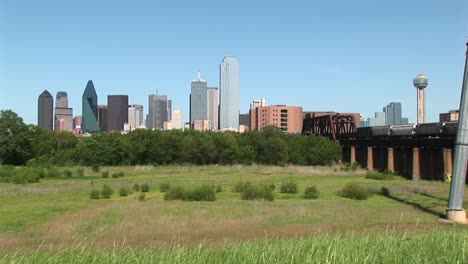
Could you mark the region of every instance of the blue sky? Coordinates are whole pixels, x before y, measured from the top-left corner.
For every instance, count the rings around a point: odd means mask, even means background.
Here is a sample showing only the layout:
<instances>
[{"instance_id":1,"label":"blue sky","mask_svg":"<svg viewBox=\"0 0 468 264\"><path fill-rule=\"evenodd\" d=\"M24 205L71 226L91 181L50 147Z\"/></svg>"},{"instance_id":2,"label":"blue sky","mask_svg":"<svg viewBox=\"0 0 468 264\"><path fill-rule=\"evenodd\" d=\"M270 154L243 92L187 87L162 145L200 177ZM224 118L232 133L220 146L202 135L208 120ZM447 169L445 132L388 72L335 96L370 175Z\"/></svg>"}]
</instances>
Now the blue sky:
<instances>
[{"instance_id":1,"label":"blue sky","mask_svg":"<svg viewBox=\"0 0 468 264\"><path fill-rule=\"evenodd\" d=\"M240 110L247 113L251 100L266 98L269 104L281 104L301 106L307 111L322 110L345 112L359 112L369 117L391 101L403 102L403 114L414 123L416 114L416 89L411 85L415 74L424 73L430 77L427 91L427 121L437 121L439 113L458 108L468 33L468 1L399 1L271 1L90 1L86 0L54 1L47 0L35 1L0 0L0 109L11 109L23 117L26 123L37 124L37 97L45 88L55 95L59 91L66 91L75 116L81 114L81 97L88 80L93 79L99 98L99 104L106 104L108 94L128 94L130 104L143 104L146 112L148 95L157 91L161 94L167 94L173 101L173 109L182 109L184 120L188 120L188 101L191 81L199 69L210 86L219 86L219 64L225 55L236 56L240 64Z\"/></svg>"}]
</instances>

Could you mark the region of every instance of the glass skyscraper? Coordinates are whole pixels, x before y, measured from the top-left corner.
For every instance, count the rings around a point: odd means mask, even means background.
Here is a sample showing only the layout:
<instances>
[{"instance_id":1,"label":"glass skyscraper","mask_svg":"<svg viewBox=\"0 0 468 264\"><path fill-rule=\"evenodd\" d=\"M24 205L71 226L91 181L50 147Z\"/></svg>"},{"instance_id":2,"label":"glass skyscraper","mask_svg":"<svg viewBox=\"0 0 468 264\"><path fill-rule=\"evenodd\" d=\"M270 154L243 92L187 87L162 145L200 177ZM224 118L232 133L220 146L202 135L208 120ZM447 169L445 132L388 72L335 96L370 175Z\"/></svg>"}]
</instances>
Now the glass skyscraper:
<instances>
[{"instance_id":1,"label":"glass skyscraper","mask_svg":"<svg viewBox=\"0 0 468 264\"><path fill-rule=\"evenodd\" d=\"M82 129L83 133L94 133L100 131L97 115L97 107L98 99L92 80L89 80L87 84L84 92L82 98Z\"/></svg>"},{"instance_id":2,"label":"glass skyscraper","mask_svg":"<svg viewBox=\"0 0 468 264\"><path fill-rule=\"evenodd\" d=\"M164 129L164 122L170 121L172 114L172 102L168 99L167 95L151 94L153 95L149 95L148 110L148 114L146 120L146 127L149 129Z\"/></svg>"},{"instance_id":3,"label":"glass skyscraper","mask_svg":"<svg viewBox=\"0 0 468 264\"><path fill-rule=\"evenodd\" d=\"M38 100L38 126L44 129L51 130L53 129L53 96L46 90L45 90L39 95Z\"/></svg>"},{"instance_id":4,"label":"glass skyscraper","mask_svg":"<svg viewBox=\"0 0 468 264\"><path fill-rule=\"evenodd\" d=\"M219 106L219 101L218 88L216 87L208 87L207 94L207 118L210 122L210 126L212 130L217 130L219 126L218 127L219 114L218 116Z\"/></svg>"},{"instance_id":5,"label":"glass skyscraper","mask_svg":"<svg viewBox=\"0 0 468 264\"><path fill-rule=\"evenodd\" d=\"M219 130L238 130L239 126L239 65L237 60L235 57L227 56L222 61L220 65L220 83L219 87L220 99L219 124Z\"/></svg>"},{"instance_id":6,"label":"glass skyscraper","mask_svg":"<svg viewBox=\"0 0 468 264\"><path fill-rule=\"evenodd\" d=\"M124 124L128 122L128 108L129 104L128 103L129 99L127 95L108 95L108 103L107 107L108 111L107 122L108 124L107 129L110 131L120 131L124 129Z\"/></svg>"},{"instance_id":7,"label":"glass skyscraper","mask_svg":"<svg viewBox=\"0 0 468 264\"><path fill-rule=\"evenodd\" d=\"M207 114L207 84L206 80L202 79L200 73L198 73L198 77L191 82L190 106L190 123L192 127L196 120L200 121L208 119Z\"/></svg>"}]
</instances>

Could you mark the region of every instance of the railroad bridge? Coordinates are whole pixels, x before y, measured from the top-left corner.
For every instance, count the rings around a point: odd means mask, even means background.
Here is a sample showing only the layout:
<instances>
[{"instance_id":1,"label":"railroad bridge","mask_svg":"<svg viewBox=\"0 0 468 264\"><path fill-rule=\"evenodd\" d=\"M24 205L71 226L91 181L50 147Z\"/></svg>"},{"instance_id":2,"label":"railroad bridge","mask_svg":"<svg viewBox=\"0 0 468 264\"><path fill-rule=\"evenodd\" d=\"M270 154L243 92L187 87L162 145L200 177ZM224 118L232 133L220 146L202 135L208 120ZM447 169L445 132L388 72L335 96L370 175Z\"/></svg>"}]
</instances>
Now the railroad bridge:
<instances>
[{"instance_id":1,"label":"railroad bridge","mask_svg":"<svg viewBox=\"0 0 468 264\"><path fill-rule=\"evenodd\" d=\"M310 115L304 119L303 134L315 134L329 137L339 142L342 148L343 162L358 163L363 167L373 170L386 170L395 172L409 179L416 180L420 179L445 181L450 179L452 174L454 145L458 126L458 122L430 123L407 125L402 125L367 127L357 127L354 115L334 113L327 116L323 115L318 117Z\"/></svg>"}]
</instances>

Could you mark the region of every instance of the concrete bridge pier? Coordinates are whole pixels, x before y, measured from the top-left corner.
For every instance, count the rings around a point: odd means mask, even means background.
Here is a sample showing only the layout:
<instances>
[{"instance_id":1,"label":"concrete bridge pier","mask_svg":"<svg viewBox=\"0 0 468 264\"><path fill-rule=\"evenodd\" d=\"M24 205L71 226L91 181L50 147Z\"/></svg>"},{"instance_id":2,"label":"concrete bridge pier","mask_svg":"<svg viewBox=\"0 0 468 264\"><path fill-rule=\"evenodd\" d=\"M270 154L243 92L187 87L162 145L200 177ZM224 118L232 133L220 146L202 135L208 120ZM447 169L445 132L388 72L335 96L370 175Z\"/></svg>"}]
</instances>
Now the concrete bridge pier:
<instances>
[{"instance_id":1,"label":"concrete bridge pier","mask_svg":"<svg viewBox=\"0 0 468 264\"><path fill-rule=\"evenodd\" d=\"M412 180L416 181L421 179L420 166L420 151L418 147L414 147L413 150L413 165L412 176Z\"/></svg>"},{"instance_id":2,"label":"concrete bridge pier","mask_svg":"<svg viewBox=\"0 0 468 264\"><path fill-rule=\"evenodd\" d=\"M388 153L387 170L393 173L394 171L395 173L394 158L394 148L390 147L388 149Z\"/></svg>"},{"instance_id":3,"label":"concrete bridge pier","mask_svg":"<svg viewBox=\"0 0 468 264\"><path fill-rule=\"evenodd\" d=\"M356 148L355 146L351 146L350 149L350 163L351 165L355 163L356 161Z\"/></svg>"},{"instance_id":4,"label":"concrete bridge pier","mask_svg":"<svg viewBox=\"0 0 468 264\"><path fill-rule=\"evenodd\" d=\"M448 148L444 148L443 151L444 167L444 171L445 181L451 181L453 167L452 150L453 149Z\"/></svg>"},{"instance_id":5,"label":"concrete bridge pier","mask_svg":"<svg viewBox=\"0 0 468 264\"><path fill-rule=\"evenodd\" d=\"M367 161L367 166L368 170L374 170L373 159L373 147L368 147L367 150L368 150Z\"/></svg>"}]
</instances>

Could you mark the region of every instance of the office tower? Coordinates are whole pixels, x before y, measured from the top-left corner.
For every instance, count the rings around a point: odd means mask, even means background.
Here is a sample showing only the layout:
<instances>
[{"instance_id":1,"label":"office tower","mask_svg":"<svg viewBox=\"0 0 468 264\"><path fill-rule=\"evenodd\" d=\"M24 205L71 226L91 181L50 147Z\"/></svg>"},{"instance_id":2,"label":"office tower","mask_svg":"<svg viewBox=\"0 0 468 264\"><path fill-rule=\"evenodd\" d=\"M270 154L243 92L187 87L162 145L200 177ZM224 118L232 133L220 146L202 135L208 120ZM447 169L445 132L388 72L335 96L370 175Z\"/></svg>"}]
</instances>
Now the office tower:
<instances>
[{"instance_id":1,"label":"office tower","mask_svg":"<svg viewBox=\"0 0 468 264\"><path fill-rule=\"evenodd\" d=\"M219 110L219 99L218 88L216 87L208 87L207 92L207 118L210 122L211 130L217 130L219 126L218 127L219 114L218 116Z\"/></svg>"},{"instance_id":2,"label":"office tower","mask_svg":"<svg viewBox=\"0 0 468 264\"><path fill-rule=\"evenodd\" d=\"M87 84L84 92L82 98L82 129L83 133L92 133L99 132L100 130L98 119L97 111L98 99L95 88L93 84L92 80L89 80Z\"/></svg>"},{"instance_id":3,"label":"office tower","mask_svg":"<svg viewBox=\"0 0 468 264\"><path fill-rule=\"evenodd\" d=\"M196 79L192 80L191 84L190 105L190 113L189 120L193 128L193 126L195 121L207 120L208 116L207 115L207 84L206 80L202 79L199 71Z\"/></svg>"},{"instance_id":4,"label":"office tower","mask_svg":"<svg viewBox=\"0 0 468 264\"><path fill-rule=\"evenodd\" d=\"M48 130L52 130L53 128L53 98L51 94L46 90L45 90L39 95L38 100L38 126L44 129Z\"/></svg>"},{"instance_id":5,"label":"office tower","mask_svg":"<svg viewBox=\"0 0 468 264\"><path fill-rule=\"evenodd\" d=\"M174 110L172 114L172 124L174 129L182 129L182 120L183 122L182 112L179 110Z\"/></svg>"},{"instance_id":6,"label":"office tower","mask_svg":"<svg viewBox=\"0 0 468 264\"><path fill-rule=\"evenodd\" d=\"M369 127L376 126L384 126L386 123L386 113L384 112L376 112L374 118L368 118L368 119L367 123Z\"/></svg>"},{"instance_id":7,"label":"office tower","mask_svg":"<svg viewBox=\"0 0 468 264\"><path fill-rule=\"evenodd\" d=\"M71 131L73 128L73 109L68 107L68 100L67 93L62 91L59 91L56 96L55 119L55 130L58 131Z\"/></svg>"},{"instance_id":8,"label":"office tower","mask_svg":"<svg viewBox=\"0 0 468 264\"><path fill-rule=\"evenodd\" d=\"M110 131L120 131L124 129L124 124L128 122L128 95L108 95L108 103L107 107L108 111L108 125L107 129Z\"/></svg>"},{"instance_id":9,"label":"office tower","mask_svg":"<svg viewBox=\"0 0 468 264\"><path fill-rule=\"evenodd\" d=\"M80 129L81 129L82 123L82 116L75 116L73 120L73 128Z\"/></svg>"},{"instance_id":10,"label":"office tower","mask_svg":"<svg viewBox=\"0 0 468 264\"><path fill-rule=\"evenodd\" d=\"M211 127L210 122L209 120L195 120L191 125L194 130L201 131L205 131L210 130Z\"/></svg>"},{"instance_id":11,"label":"office tower","mask_svg":"<svg viewBox=\"0 0 468 264\"><path fill-rule=\"evenodd\" d=\"M295 134L302 133L303 119L303 111L302 107L293 106L277 105L272 106L261 106L254 108L254 114L250 125L252 130L260 130L266 126L275 126L279 128L288 133L293 133Z\"/></svg>"},{"instance_id":12,"label":"office tower","mask_svg":"<svg viewBox=\"0 0 468 264\"><path fill-rule=\"evenodd\" d=\"M220 83L219 87L220 99L219 122L219 130L233 130L237 131L239 126L239 65L235 57L226 56L222 61L220 65Z\"/></svg>"},{"instance_id":13,"label":"office tower","mask_svg":"<svg viewBox=\"0 0 468 264\"><path fill-rule=\"evenodd\" d=\"M164 122L170 121L171 114L172 108L172 102L168 99L167 95L151 94L153 95L149 95L148 114L146 120L146 127L149 129L164 129Z\"/></svg>"},{"instance_id":14,"label":"office tower","mask_svg":"<svg viewBox=\"0 0 468 264\"><path fill-rule=\"evenodd\" d=\"M402 115L402 106L400 102L390 102L388 105L383 108L383 112L385 112L386 116L386 125L401 125L403 124Z\"/></svg>"},{"instance_id":15,"label":"office tower","mask_svg":"<svg viewBox=\"0 0 468 264\"><path fill-rule=\"evenodd\" d=\"M414 86L417 90L417 123L425 123L425 89L428 85L428 78L426 75L422 74L418 74L414 80L413 79L413 84Z\"/></svg>"},{"instance_id":16,"label":"office tower","mask_svg":"<svg viewBox=\"0 0 468 264\"><path fill-rule=\"evenodd\" d=\"M135 130L133 129L139 128L143 126L143 106L141 105L131 105L128 109L128 123L130 127L130 130Z\"/></svg>"},{"instance_id":17,"label":"office tower","mask_svg":"<svg viewBox=\"0 0 468 264\"><path fill-rule=\"evenodd\" d=\"M101 131L109 131L108 126L108 106L106 105L98 105L98 122L99 126L101 129Z\"/></svg>"}]
</instances>

